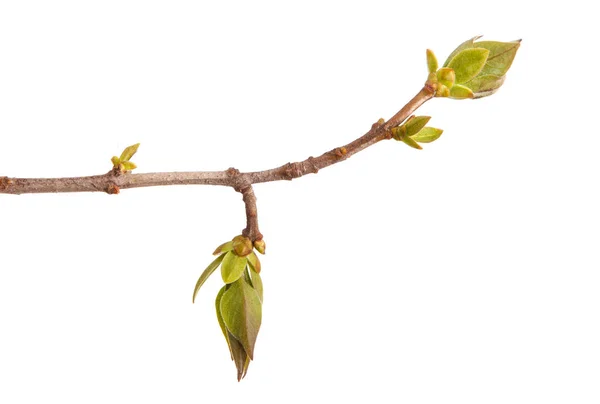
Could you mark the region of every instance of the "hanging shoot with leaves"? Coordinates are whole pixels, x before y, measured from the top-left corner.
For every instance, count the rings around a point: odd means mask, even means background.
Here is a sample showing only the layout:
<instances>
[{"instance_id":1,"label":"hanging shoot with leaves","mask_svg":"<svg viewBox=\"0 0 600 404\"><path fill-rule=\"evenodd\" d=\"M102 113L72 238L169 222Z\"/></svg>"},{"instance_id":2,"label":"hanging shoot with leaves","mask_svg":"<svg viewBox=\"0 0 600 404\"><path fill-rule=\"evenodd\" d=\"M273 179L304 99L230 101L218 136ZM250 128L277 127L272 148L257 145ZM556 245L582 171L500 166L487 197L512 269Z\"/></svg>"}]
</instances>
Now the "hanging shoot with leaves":
<instances>
[{"instance_id":1,"label":"hanging shoot with leaves","mask_svg":"<svg viewBox=\"0 0 600 404\"><path fill-rule=\"evenodd\" d=\"M476 99L494 94L503 84L520 45L520 41L505 42L479 41L480 37L474 37L459 45L449 56L441 68L432 50L426 50L428 74L424 87L389 120L379 119L366 134L347 144L326 152L320 156L258 172L241 172L233 168L222 171L200 172L131 173L137 166L130 160L138 150L139 143L126 148L119 157L112 157L113 168L107 173L95 176L68 178L18 178L0 177L0 193L13 194L59 192L91 192L100 191L117 195L121 189L156 186L191 184L227 186L242 194L246 212L246 225L241 234L222 244L214 252L215 258L200 275L193 291L193 302L205 282L219 267L223 285L217 294L215 302L217 320L224 336L232 359L236 367L238 382L246 375L250 361L254 359L255 345L262 320L263 286L261 278L261 264L255 251L265 254L265 243L258 227L258 216L253 184L299 178L344 160L374 144L392 138L416 149L422 149L421 144L433 142L440 138L443 130L427 126L431 117L412 115L425 102L435 97L457 99Z\"/></svg>"}]
</instances>

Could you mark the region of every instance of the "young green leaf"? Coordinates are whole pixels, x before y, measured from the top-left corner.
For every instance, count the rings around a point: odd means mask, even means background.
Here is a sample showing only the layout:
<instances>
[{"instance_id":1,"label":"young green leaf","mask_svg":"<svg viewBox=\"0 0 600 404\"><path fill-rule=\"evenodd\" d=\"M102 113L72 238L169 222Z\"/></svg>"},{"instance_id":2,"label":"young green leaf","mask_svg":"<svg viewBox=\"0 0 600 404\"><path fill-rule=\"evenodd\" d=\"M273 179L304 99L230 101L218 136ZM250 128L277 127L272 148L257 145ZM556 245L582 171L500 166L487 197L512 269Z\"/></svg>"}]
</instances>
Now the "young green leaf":
<instances>
[{"instance_id":1,"label":"young green leaf","mask_svg":"<svg viewBox=\"0 0 600 404\"><path fill-rule=\"evenodd\" d=\"M432 50L428 49L426 51L427 59L428 73L433 73L437 71L438 69L438 62L436 57Z\"/></svg>"},{"instance_id":2,"label":"young green leaf","mask_svg":"<svg viewBox=\"0 0 600 404\"><path fill-rule=\"evenodd\" d=\"M260 273L261 269L261 265L260 260L259 260L257 255L253 252L247 257L251 269L258 273Z\"/></svg>"},{"instance_id":3,"label":"young green leaf","mask_svg":"<svg viewBox=\"0 0 600 404\"><path fill-rule=\"evenodd\" d=\"M121 163L121 164L123 171L130 171L138 167L132 162L130 161L125 161Z\"/></svg>"},{"instance_id":4,"label":"young green leaf","mask_svg":"<svg viewBox=\"0 0 600 404\"><path fill-rule=\"evenodd\" d=\"M416 135L412 136L412 139L420 143L429 143L434 141L438 139L442 134L443 130L435 128L430 127L426 127L419 131Z\"/></svg>"},{"instance_id":5,"label":"young green leaf","mask_svg":"<svg viewBox=\"0 0 600 404\"><path fill-rule=\"evenodd\" d=\"M201 287L210 276L218 267L221 263L223 259L225 254L222 254L212 261L208 266L202 273L199 278L195 286L193 294L193 303L195 302L195 298L198 292Z\"/></svg>"},{"instance_id":6,"label":"young green leaf","mask_svg":"<svg viewBox=\"0 0 600 404\"><path fill-rule=\"evenodd\" d=\"M238 280L242 275L247 263L247 257L240 257L232 251L226 253L221 265L221 273L223 281L227 284L233 283Z\"/></svg>"},{"instance_id":7,"label":"young green leaf","mask_svg":"<svg viewBox=\"0 0 600 404\"><path fill-rule=\"evenodd\" d=\"M140 144L141 143L137 143L124 149L120 157L121 162L125 162L130 160L132 156L136 153Z\"/></svg>"},{"instance_id":8,"label":"young green leaf","mask_svg":"<svg viewBox=\"0 0 600 404\"><path fill-rule=\"evenodd\" d=\"M213 253L213 255L217 255L222 253L231 251L233 249L233 245L232 241L229 241L222 244L218 247L217 247Z\"/></svg>"},{"instance_id":9,"label":"young green leaf","mask_svg":"<svg viewBox=\"0 0 600 404\"><path fill-rule=\"evenodd\" d=\"M235 281L223 295L220 305L222 317L227 329L242 345L248 355L252 360L256 340L261 323L262 315L262 305L257 291L247 282L242 278Z\"/></svg>"},{"instance_id":10,"label":"young green leaf","mask_svg":"<svg viewBox=\"0 0 600 404\"><path fill-rule=\"evenodd\" d=\"M474 98L474 94L472 90L467 87L458 84L453 86L450 90L450 98L457 99L465 99Z\"/></svg>"},{"instance_id":11,"label":"young green leaf","mask_svg":"<svg viewBox=\"0 0 600 404\"><path fill-rule=\"evenodd\" d=\"M237 371L237 377L238 383L244 377L247 371L249 365L250 359L245 350L243 346L228 330L228 339L230 343L232 358L235 364Z\"/></svg>"},{"instance_id":12,"label":"young green leaf","mask_svg":"<svg viewBox=\"0 0 600 404\"><path fill-rule=\"evenodd\" d=\"M490 95L496 91L501 87L504 82L506 76L488 75L481 75L466 83L465 82L464 86L470 88L474 94L474 98L481 98L483 94Z\"/></svg>"},{"instance_id":13,"label":"young green leaf","mask_svg":"<svg viewBox=\"0 0 600 404\"><path fill-rule=\"evenodd\" d=\"M406 136L412 136L419 132L429 121L432 118L428 116L416 116L409 118L405 125L406 129Z\"/></svg>"},{"instance_id":14,"label":"young green leaf","mask_svg":"<svg viewBox=\"0 0 600 404\"><path fill-rule=\"evenodd\" d=\"M465 49L469 49L475 47L474 42L478 39L482 37L480 36L476 36L464 42L457 47L448 57L443 66L445 67L448 66L453 57L455 56L463 50Z\"/></svg>"},{"instance_id":15,"label":"young green leaf","mask_svg":"<svg viewBox=\"0 0 600 404\"><path fill-rule=\"evenodd\" d=\"M471 49L466 49L457 54L450 62L447 67L452 68L455 73L455 79L458 84L464 83L472 79L478 75L484 67L490 51L484 48L473 48Z\"/></svg>"},{"instance_id":16,"label":"young green leaf","mask_svg":"<svg viewBox=\"0 0 600 404\"><path fill-rule=\"evenodd\" d=\"M224 293L227 289L229 285L225 285L219 291L215 300L215 305L218 322L224 336L226 340L230 353L232 361L233 359L233 353L229 337L229 333L226 327L221 314L220 307L221 300Z\"/></svg>"},{"instance_id":17,"label":"young green leaf","mask_svg":"<svg viewBox=\"0 0 600 404\"><path fill-rule=\"evenodd\" d=\"M485 65L480 74L481 75L489 75L504 76L510 68L518 50L519 49L521 40L508 42L486 41L477 42L475 45L480 48L488 49L490 52Z\"/></svg>"},{"instance_id":18,"label":"young green leaf","mask_svg":"<svg viewBox=\"0 0 600 404\"><path fill-rule=\"evenodd\" d=\"M217 295L215 302L217 317L219 324L227 343L231 358L235 363L237 371L237 378L239 382L245 375L250 362L249 358L240 342L232 335L226 327L221 311L221 301L224 294L229 287L229 285L224 285Z\"/></svg>"},{"instance_id":19,"label":"young green leaf","mask_svg":"<svg viewBox=\"0 0 600 404\"><path fill-rule=\"evenodd\" d=\"M401 140L406 144L413 148L421 150L423 148L412 138L408 136L404 136Z\"/></svg>"},{"instance_id":20,"label":"young green leaf","mask_svg":"<svg viewBox=\"0 0 600 404\"><path fill-rule=\"evenodd\" d=\"M253 270L250 271L252 285L257 292L261 303L263 303L263 285L262 280L260 274L256 272Z\"/></svg>"},{"instance_id":21,"label":"young green leaf","mask_svg":"<svg viewBox=\"0 0 600 404\"><path fill-rule=\"evenodd\" d=\"M116 156L114 156L111 158L111 162L112 162L114 167L117 168L121 163L120 159Z\"/></svg>"}]
</instances>

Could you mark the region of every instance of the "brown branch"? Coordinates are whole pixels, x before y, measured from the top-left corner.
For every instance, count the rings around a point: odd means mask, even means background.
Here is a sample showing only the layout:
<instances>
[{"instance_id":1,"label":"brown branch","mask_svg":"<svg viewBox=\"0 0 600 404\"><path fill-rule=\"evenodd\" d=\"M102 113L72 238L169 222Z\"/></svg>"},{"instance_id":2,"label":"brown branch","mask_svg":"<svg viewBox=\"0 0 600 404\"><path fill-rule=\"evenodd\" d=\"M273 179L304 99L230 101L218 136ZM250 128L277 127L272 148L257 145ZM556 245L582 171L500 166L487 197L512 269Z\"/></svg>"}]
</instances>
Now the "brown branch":
<instances>
[{"instance_id":1,"label":"brown branch","mask_svg":"<svg viewBox=\"0 0 600 404\"><path fill-rule=\"evenodd\" d=\"M382 140L391 138L390 130L400 124L425 102L434 96L436 90L427 85L405 105L402 109L386 122L382 120L375 123L367 133L348 144L329 151L316 158L312 156L303 161L285 164L279 167L262 171L241 173L233 168L224 171L204 172L171 172L135 174L114 169L103 175L65 178L16 178L0 177L0 193L13 194L81 192L105 192L109 194L118 194L122 189L169 185L213 185L230 186L242 194L246 206L247 226L243 231L244 235L254 240L260 240L262 236L258 229L256 198L251 184L285 180L290 180L312 173L316 173L321 169L342 161Z\"/></svg>"}]
</instances>

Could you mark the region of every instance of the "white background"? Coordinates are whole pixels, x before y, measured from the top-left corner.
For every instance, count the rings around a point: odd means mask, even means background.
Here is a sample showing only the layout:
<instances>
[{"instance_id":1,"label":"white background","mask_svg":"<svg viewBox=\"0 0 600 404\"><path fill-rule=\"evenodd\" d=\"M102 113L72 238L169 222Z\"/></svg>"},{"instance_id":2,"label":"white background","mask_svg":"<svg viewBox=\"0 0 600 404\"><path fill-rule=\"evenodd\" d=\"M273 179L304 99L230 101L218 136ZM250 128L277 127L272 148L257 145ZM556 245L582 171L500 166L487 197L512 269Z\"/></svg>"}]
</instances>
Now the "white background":
<instances>
[{"instance_id":1,"label":"white background","mask_svg":"<svg viewBox=\"0 0 600 404\"><path fill-rule=\"evenodd\" d=\"M595 12L576 1L530 6L524 1L486 2L282 2L110 1L5 1L0 2L0 174L15 177L75 176L105 173L125 145L142 142L135 161L139 172L268 168L322 153L362 135L379 117L388 118L416 93L426 78L425 48L433 48L441 61L461 42L480 33L490 40L524 40L503 88L492 97L475 101L432 100L418 112L434 116L430 124L446 130L440 139L419 152L396 142L385 142L321 172L295 181L256 185L260 224L268 244L263 263L265 299L262 327L247 378L239 383L215 317L213 302L221 281L217 275L208 281L194 306L190 297L198 275L210 261L213 248L239 233L246 223L240 195L227 188L197 186L126 190L120 194L0 195L0 403L210 403L214 402L551 403L600 403L599 236L598 32Z\"/></svg>"}]
</instances>

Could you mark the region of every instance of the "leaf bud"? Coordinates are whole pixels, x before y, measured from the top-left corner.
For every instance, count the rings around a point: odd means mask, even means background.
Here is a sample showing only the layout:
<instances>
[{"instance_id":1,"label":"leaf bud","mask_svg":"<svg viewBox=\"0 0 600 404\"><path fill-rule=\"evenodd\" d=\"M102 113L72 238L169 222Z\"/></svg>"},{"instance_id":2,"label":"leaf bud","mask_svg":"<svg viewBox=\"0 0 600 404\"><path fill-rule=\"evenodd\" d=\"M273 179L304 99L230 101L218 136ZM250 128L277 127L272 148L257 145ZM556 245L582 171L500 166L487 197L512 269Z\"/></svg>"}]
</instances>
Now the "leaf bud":
<instances>
[{"instance_id":1,"label":"leaf bud","mask_svg":"<svg viewBox=\"0 0 600 404\"><path fill-rule=\"evenodd\" d=\"M450 68L444 67L445 68L440 68L437 72L437 78L439 83L449 88L450 88L454 85L455 81L455 74L454 70Z\"/></svg>"},{"instance_id":2,"label":"leaf bud","mask_svg":"<svg viewBox=\"0 0 600 404\"><path fill-rule=\"evenodd\" d=\"M436 57L432 50L428 49L426 50L427 60L427 64L429 73L434 73L437 71L438 67L438 62Z\"/></svg>"},{"instance_id":3,"label":"leaf bud","mask_svg":"<svg viewBox=\"0 0 600 404\"><path fill-rule=\"evenodd\" d=\"M264 240L262 239L260 240L255 240L254 243L254 248L260 253L264 255L265 253L266 245Z\"/></svg>"},{"instance_id":4,"label":"leaf bud","mask_svg":"<svg viewBox=\"0 0 600 404\"><path fill-rule=\"evenodd\" d=\"M454 94L450 94L451 98L459 99L470 98L481 98L493 94L502 86L506 74L510 68L520 46L520 40L507 42L487 41L476 41L481 37L474 37L464 42L455 49L444 63L444 67L454 68L456 77L455 82L471 90L472 95L463 89L454 90Z\"/></svg>"},{"instance_id":5,"label":"leaf bud","mask_svg":"<svg viewBox=\"0 0 600 404\"><path fill-rule=\"evenodd\" d=\"M238 256L243 257L249 255L252 251L252 243L249 238L245 237L241 235L237 235L239 236L234 237L232 241L233 250Z\"/></svg>"},{"instance_id":6,"label":"leaf bud","mask_svg":"<svg viewBox=\"0 0 600 404\"><path fill-rule=\"evenodd\" d=\"M435 97L448 97L450 94L450 89L444 85L440 84L438 84L438 87L436 92Z\"/></svg>"}]
</instances>

